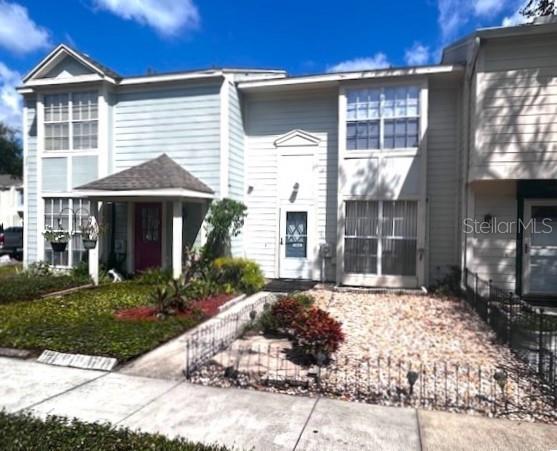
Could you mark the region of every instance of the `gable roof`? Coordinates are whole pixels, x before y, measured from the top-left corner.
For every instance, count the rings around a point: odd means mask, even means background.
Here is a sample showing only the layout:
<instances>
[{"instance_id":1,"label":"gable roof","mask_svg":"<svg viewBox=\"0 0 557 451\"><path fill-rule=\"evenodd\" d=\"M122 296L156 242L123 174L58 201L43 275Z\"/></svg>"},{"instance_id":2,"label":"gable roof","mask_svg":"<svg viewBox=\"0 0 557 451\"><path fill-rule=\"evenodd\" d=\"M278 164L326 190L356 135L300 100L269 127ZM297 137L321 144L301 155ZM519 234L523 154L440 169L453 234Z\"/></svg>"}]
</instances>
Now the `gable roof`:
<instances>
[{"instance_id":1,"label":"gable roof","mask_svg":"<svg viewBox=\"0 0 557 451\"><path fill-rule=\"evenodd\" d=\"M274 141L275 147L304 146L317 146L320 142L319 138L303 130L299 129L295 129L281 136Z\"/></svg>"},{"instance_id":2,"label":"gable roof","mask_svg":"<svg viewBox=\"0 0 557 451\"><path fill-rule=\"evenodd\" d=\"M95 60L88 55L73 48L65 44L60 44L53 50L36 66L26 75L23 77L22 82L25 83L42 71L60 60L66 55L71 57L98 74L109 78L115 81L119 80L122 78L118 73Z\"/></svg>"},{"instance_id":3,"label":"gable roof","mask_svg":"<svg viewBox=\"0 0 557 451\"><path fill-rule=\"evenodd\" d=\"M153 190L178 189L208 194L214 194L213 190L203 182L194 176L165 154L161 154L159 157L114 174L75 188L77 190L114 191L134 191Z\"/></svg>"}]
</instances>

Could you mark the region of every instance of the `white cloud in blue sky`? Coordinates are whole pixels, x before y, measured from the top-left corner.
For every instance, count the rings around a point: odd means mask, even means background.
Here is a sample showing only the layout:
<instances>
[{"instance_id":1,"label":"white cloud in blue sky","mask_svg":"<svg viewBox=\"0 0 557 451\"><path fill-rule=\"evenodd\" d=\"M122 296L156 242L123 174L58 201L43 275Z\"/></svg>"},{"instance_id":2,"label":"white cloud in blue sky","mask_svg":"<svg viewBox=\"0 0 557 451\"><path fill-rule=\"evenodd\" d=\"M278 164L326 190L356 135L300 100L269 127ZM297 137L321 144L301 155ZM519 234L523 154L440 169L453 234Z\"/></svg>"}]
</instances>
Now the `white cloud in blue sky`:
<instances>
[{"instance_id":1,"label":"white cloud in blue sky","mask_svg":"<svg viewBox=\"0 0 557 451\"><path fill-rule=\"evenodd\" d=\"M0 0L0 45L10 53L23 54L46 48L50 45L49 40L49 32L44 28L39 26L29 17L28 10L19 4Z\"/></svg>"},{"instance_id":2,"label":"white cloud in blue sky","mask_svg":"<svg viewBox=\"0 0 557 451\"><path fill-rule=\"evenodd\" d=\"M0 121L7 125L16 129L21 129L21 100L20 96L15 89L21 81L21 74L8 68L8 67L0 61Z\"/></svg>"},{"instance_id":3,"label":"white cloud in blue sky","mask_svg":"<svg viewBox=\"0 0 557 451\"><path fill-rule=\"evenodd\" d=\"M405 50L405 61L407 65L412 66L416 66L425 65L429 63L431 55L430 54L430 48L418 42L415 42L410 49Z\"/></svg>"},{"instance_id":4,"label":"white cloud in blue sky","mask_svg":"<svg viewBox=\"0 0 557 451\"><path fill-rule=\"evenodd\" d=\"M385 68L390 66L387 56L383 52L379 52L374 55L369 57L361 57L348 60L341 62L327 68L327 72L344 72L364 70L369 70Z\"/></svg>"},{"instance_id":5,"label":"white cloud in blue sky","mask_svg":"<svg viewBox=\"0 0 557 451\"><path fill-rule=\"evenodd\" d=\"M192 0L94 0L95 5L101 9L107 10L118 16L128 20L133 20L153 28L160 34L164 36L173 36L186 29L194 29L198 27L200 22L200 16L197 8Z\"/></svg>"}]
</instances>

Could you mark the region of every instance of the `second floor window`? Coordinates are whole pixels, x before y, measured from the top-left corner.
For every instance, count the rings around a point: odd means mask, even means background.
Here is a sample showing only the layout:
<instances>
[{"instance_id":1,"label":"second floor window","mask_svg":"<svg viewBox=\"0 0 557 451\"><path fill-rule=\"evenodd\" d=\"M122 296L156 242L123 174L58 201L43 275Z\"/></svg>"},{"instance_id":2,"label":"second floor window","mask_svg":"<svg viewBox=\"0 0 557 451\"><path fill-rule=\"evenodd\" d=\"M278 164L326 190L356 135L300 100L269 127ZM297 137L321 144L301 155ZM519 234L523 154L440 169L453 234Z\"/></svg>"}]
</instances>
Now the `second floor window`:
<instances>
[{"instance_id":1,"label":"second floor window","mask_svg":"<svg viewBox=\"0 0 557 451\"><path fill-rule=\"evenodd\" d=\"M417 148L419 139L419 88L414 86L399 86L393 87L366 89L355 89L347 91L347 131L347 151L360 150L398 149Z\"/></svg>"},{"instance_id":2,"label":"second floor window","mask_svg":"<svg viewBox=\"0 0 557 451\"><path fill-rule=\"evenodd\" d=\"M44 116L45 150L79 150L96 149L98 141L98 97L96 92L81 92L77 93L49 95L44 96Z\"/></svg>"}]
</instances>

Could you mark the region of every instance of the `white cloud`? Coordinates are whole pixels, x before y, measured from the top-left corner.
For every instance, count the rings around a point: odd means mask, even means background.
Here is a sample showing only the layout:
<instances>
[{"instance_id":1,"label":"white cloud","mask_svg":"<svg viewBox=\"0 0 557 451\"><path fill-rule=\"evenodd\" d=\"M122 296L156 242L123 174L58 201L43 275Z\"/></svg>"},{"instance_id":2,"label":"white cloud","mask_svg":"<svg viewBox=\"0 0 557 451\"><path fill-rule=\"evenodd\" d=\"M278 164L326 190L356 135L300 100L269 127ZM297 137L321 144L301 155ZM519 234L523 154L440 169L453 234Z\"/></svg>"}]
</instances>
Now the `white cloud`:
<instances>
[{"instance_id":1,"label":"white cloud","mask_svg":"<svg viewBox=\"0 0 557 451\"><path fill-rule=\"evenodd\" d=\"M19 84L21 80L21 75L19 72L9 69L4 63L0 62L0 121L9 126L19 130L21 129L21 116L22 108L20 95L16 91L15 89Z\"/></svg>"},{"instance_id":2,"label":"white cloud","mask_svg":"<svg viewBox=\"0 0 557 451\"><path fill-rule=\"evenodd\" d=\"M127 20L134 20L142 24L149 25L155 29L161 34L167 36L171 36L175 35L182 30L188 28L195 28L199 25L200 19L198 9L192 0L93 0L99 8L107 10Z\"/></svg>"},{"instance_id":3,"label":"white cloud","mask_svg":"<svg viewBox=\"0 0 557 451\"><path fill-rule=\"evenodd\" d=\"M414 66L424 65L428 63L430 59L430 51L429 47L425 46L418 42L415 42L412 47L405 51L405 61L407 65Z\"/></svg>"},{"instance_id":4,"label":"white cloud","mask_svg":"<svg viewBox=\"0 0 557 451\"><path fill-rule=\"evenodd\" d=\"M527 22L527 18L526 18L518 11L515 12L515 13L509 16L504 17L501 25L505 27L518 25Z\"/></svg>"},{"instance_id":5,"label":"white cloud","mask_svg":"<svg viewBox=\"0 0 557 451\"><path fill-rule=\"evenodd\" d=\"M44 48L49 46L49 34L47 30L37 25L29 16L26 8L16 3L10 3L4 0L0 0L0 46L11 52L21 54Z\"/></svg>"},{"instance_id":6,"label":"white cloud","mask_svg":"<svg viewBox=\"0 0 557 451\"><path fill-rule=\"evenodd\" d=\"M506 5L504 0L474 0L474 13L476 17L492 17L496 15L501 12Z\"/></svg>"},{"instance_id":7,"label":"white cloud","mask_svg":"<svg viewBox=\"0 0 557 451\"><path fill-rule=\"evenodd\" d=\"M472 19L492 19L503 11L508 10L517 2L515 0L438 0L438 22L441 32L443 41L445 42L456 37L462 27Z\"/></svg>"},{"instance_id":8,"label":"white cloud","mask_svg":"<svg viewBox=\"0 0 557 451\"><path fill-rule=\"evenodd\" d=\"M383 52L379 52L371 57L356 58L351 60L347 60L331 66L327 70L327 72L346 72L364 70L369 70L385 68L391 66L386 56Z\"/></svg>"}]
</instances>

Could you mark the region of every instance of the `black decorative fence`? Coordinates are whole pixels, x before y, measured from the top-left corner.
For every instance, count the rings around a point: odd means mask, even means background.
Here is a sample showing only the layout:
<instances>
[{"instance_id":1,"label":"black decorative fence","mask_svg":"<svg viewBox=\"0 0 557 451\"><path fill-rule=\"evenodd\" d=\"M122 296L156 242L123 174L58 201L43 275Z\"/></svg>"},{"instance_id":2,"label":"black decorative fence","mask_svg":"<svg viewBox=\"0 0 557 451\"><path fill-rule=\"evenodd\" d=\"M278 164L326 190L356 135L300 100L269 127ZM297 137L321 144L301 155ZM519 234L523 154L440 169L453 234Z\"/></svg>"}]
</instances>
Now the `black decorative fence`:
<instances>
[{"instance_id":1,"label":"black decorative fence","mask_svg":"<svg viewBox=\"0 0 557 451\"><path fill-rule=\"evenodd\" d=\"M518 357L547 385L556 405L557 404L557 316L545 312L543 308L535 308L513 293L494 286L492 282L484 280L476 274L466 269L464 274L465 288L463 296L466 301L495 332L499 340L507 344Z\"/></svg>"},{"instance_id":2,"label":"black decorative fence","mask_svg":"<svg viewBox=\"0 0 557 451\"><path fill-rule=\"evenodd\" d=\"M491 416L552 422L557 421L557 414L552 397L548 395L550 387L540 383L536 375L531 373L526 366L519 368L475 368L446 362L414 364L388 358L378 358L355 361L349 359L333 360L326 365L308 364L296 351L286 339L275 339L271 344L259 345L248 337L235 341L188 374L190 381L206 385L228 387L233 386L293 394L311 394L376 404L396 406L407 406L464 412L473 411Z\"/></svg>"},{"instance_id":3,"label":"black decorative fence","mask_svg":"<svg viewBox=\"0 0 557 451\"><path fill-rule=\"evenodd\" d=\"M210 360L214 355L228 347L243 331L246 325L277 299L276 294L267 294L238 310L231 309L232 311L203 325L190 334L186 340L186 355L184 371L185 376L188 377L195 370Z\"/></svg>"}]
</instances>

